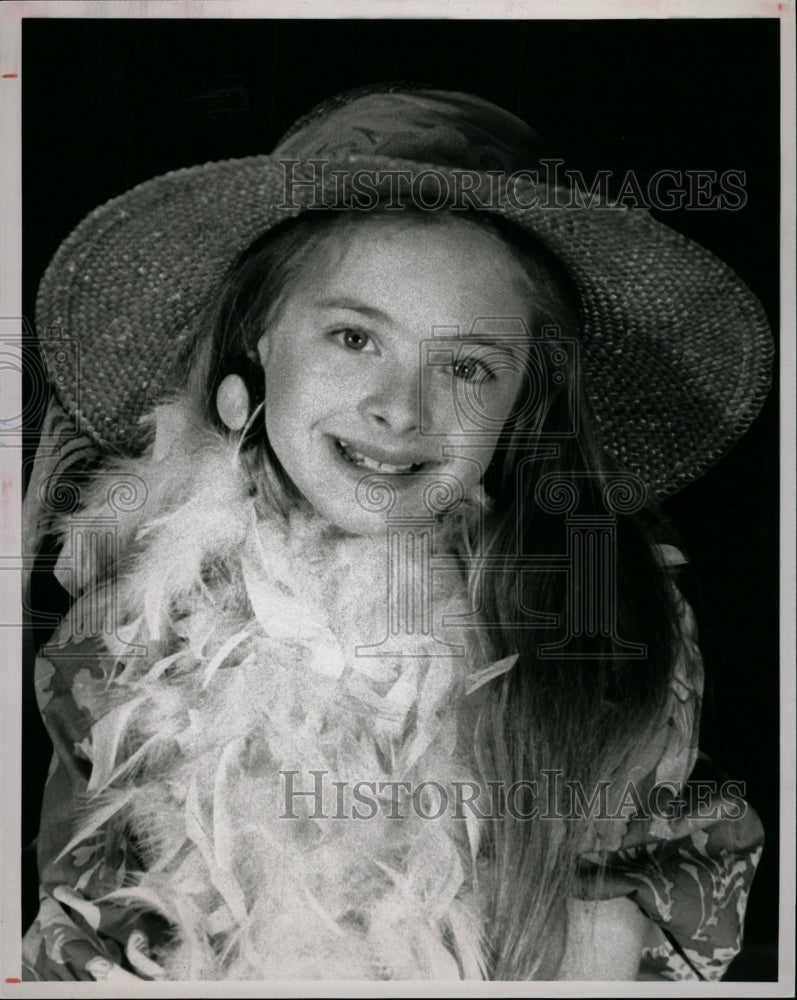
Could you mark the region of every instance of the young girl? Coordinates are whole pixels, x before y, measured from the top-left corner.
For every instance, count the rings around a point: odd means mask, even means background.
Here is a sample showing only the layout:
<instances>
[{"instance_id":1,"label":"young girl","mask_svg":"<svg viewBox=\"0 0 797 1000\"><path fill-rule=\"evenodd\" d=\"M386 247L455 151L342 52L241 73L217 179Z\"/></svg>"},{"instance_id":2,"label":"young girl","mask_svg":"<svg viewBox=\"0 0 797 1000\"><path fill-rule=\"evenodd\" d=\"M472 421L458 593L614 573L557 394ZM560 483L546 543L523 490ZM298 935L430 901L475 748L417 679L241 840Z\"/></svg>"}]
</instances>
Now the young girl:
<instances>
[{"instance_id":1,"label":"young girl","mask_svg":"<svg viewBox=\"0 0 797 1000\"><path fill-rule=\"evenodd\" d=\"M41 465L28 492L46 507L66 481L81 496L60 523L58 577L74 603L37 663L37 694L56 752L46 789L39 843L41 910L24 943L27 976L40 979L544 979L719 978L740 947L744 905L763 841L759 822L733 785L719 784L695 749L702 676L692 616L673 583L680 552L664 542L653 505L714 462L754 417L766 392L771 345L762 309L736 276L709 254L636 210L590 205L534 176L536 136L511 114L469 95L385 86L332 99L297 123L271 156L211 164L159 177L95 211L62 246L41 284L38 315L43 350L59 400L47 429L79 425L55 469Z\"/></svg>"}]
</instances>

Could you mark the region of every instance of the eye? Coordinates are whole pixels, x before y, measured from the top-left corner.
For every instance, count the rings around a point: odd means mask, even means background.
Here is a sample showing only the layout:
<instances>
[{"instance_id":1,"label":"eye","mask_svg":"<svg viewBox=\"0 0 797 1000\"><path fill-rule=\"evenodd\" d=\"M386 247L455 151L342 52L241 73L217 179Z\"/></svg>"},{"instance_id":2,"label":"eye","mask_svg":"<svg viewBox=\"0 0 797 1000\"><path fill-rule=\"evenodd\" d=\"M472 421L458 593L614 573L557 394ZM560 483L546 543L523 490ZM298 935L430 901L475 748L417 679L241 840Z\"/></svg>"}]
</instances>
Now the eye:
<instances>
[{"instance_id":1,"label":"eye","mask_svg":"<svg viewBox=\"0 0 797 1000\"><path fill-rule=\"evenodd\" d=\"M484 361L475 357L468 357L456 361L453 366L453 372L456 378L466 381L471 381L477 378L493 380L494 376L493 373Z\"/></svg>"},{"instance_id":2,"label":"eye","mask_svg":"<svg viewBox=\"0 0 797 1000\"><path fill-rule=\"evenodd\" d=\"M355 328L343 328L332 332L331 336L335 339L348 350L359 352L376 353L376 348L372 339L369 334L362 330Z\"/></svg>"}]
</instances>

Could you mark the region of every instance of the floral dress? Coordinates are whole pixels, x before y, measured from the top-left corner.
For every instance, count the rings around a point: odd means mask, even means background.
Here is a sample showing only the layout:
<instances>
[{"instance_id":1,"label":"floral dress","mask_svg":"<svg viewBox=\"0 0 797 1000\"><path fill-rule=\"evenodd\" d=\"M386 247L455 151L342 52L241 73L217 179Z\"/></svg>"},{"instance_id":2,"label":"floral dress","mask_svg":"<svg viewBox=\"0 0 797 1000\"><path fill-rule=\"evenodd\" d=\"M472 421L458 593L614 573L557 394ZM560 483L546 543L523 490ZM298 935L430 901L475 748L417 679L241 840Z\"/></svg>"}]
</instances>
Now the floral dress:
<instances>
[{"instance_id":1,"label":"floral dress","mask_svg":"<svg viewBox=\"0 0 797 1000\"><path fill-rule=\"evenodd\" d=\"M681 640L674 665L666 705L654 736L612 782L612 801L602 804L606 814L594 824L595 836L581 857L579 896L584 899L630 898L651 922L641 957L640 977L676 980L719 980L740 949L747 897L762 850L763 834L759 818L696 748L702 679L694 619L688 605L680 600ZM39 707L55 751L45 789L39 838L40 910L23 943L23 976L29 980L139 981L164 979L163 969L154 959L153 945L169 936L168 923L156 912L144 913L127 905L122 891L105 898L109 886L126 886L126 873L140 869L134 842L73 842L76 802L85 796L92 777L93 740L114 740L113 732L102 734L101 693L110 682L108 657L100 641L81 637L64 624L36 661L35 680ZM56 408L51 408L48 429L60 446L51 449L52 461L39 464L39 483L54 472L65 454L86 456L88 445L73 437ZM672 568L685 560L676 550L662 545L661 561ZM28 509L27 529L39 538L46 529ZM654 813L644 807L654 792L658 796Z\"/></svg>"}]
</instances>

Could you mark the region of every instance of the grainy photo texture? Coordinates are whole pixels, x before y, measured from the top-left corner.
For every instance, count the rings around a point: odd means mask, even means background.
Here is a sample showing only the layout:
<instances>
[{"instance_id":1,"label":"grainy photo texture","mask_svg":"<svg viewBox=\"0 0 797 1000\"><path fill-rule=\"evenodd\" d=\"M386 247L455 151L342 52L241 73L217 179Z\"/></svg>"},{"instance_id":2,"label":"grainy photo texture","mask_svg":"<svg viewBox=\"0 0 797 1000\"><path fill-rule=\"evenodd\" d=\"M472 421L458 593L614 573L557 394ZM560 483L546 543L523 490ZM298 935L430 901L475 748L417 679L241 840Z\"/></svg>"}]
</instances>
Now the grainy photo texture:
<instances>
[{"instance_id":1,"label":"grainy photo texture","mask_svg":"<svg viewBox=\"0 0 797 1000\"><path fill-rule=\"evenodd\" d=\"M146 981L769 980L777 978L777 408L771 391L778 298L778 20L560 21L157 20L118 18L24 20L23 181L26 401L24 555L28 561L23 750L23 961L28 980Z\"/></svg>"}]
</instances>

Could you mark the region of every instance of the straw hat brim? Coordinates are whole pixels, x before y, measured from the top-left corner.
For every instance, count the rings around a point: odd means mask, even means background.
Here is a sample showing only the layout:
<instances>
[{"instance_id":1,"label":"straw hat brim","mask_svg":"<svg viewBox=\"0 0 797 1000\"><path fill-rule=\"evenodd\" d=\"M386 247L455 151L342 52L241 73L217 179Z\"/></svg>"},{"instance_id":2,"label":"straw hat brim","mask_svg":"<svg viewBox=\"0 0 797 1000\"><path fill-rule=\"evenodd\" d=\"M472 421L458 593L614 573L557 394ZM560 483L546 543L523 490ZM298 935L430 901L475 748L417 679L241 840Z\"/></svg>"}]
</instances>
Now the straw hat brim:
<instances>
[{"instance_id":1,"label":"straw hat brim","mask_svg":"<svg viewBox=\"0 0 797 1000\"><path fill-rule=\"evenodd\" d=\"M728 450L758 413L769 388L773 343L763 307L734 272L705 249L653 219L647 211L610 207L547 207L543 197L538 206L525 208L504 198L493 210L537 235L568 268L582 300L579 375L603 445L620 467L641 477L652 495L662 498L689 483ZM75 421L104 451L137 453L147 438L139 420L176 383L178 359L196 331L197 320L234 258L261 233L300 209L293 206L312 196L308 190L286 203L284 165L266 155L211 163L166 174L142 184L93 211L60 246L41 283L37 303L37 325L42 353L59 400ZM352 155L342 166L348 170L431 172L450 177L450 168L372 155L364 160ZM324 191L331 201L339 190L340 180L330 176Z\"/></svg>"}]
</instances>

